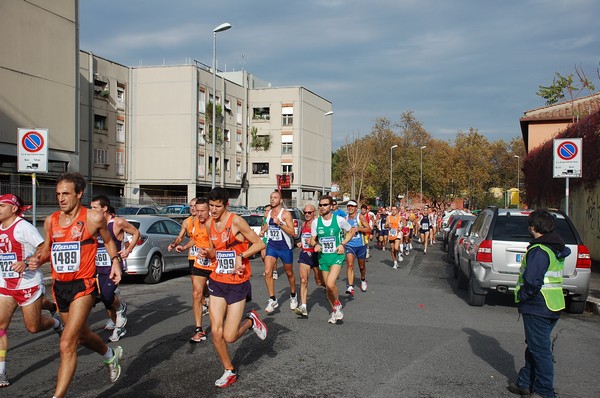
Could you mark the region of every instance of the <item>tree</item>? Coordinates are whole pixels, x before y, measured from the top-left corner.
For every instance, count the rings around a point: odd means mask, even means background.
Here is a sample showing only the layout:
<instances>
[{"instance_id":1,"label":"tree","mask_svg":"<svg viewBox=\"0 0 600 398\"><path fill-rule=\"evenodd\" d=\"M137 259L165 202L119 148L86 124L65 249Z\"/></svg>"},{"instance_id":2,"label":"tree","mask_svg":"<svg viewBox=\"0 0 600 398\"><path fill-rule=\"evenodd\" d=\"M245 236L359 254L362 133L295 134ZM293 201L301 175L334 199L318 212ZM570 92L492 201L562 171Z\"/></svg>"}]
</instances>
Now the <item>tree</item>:
<instances>
[{"instance_id":1,"label":"tree","mask_svg":"<svg viewBox=\"0 0 600 398\"><path fill-rule=\"evenodd\" d=\"M536 94L546 100L546 105L552 105L564 99L568 95L569 101L574 101L585 89L591 94L595 91L595 87L591 80L587 76L581 65L575 67L575 72L579 81L579 84L574 84L574 76L572 73L565 77L556 71L552 84L548 86L540 86Z\"/></svg>"}]
</instances>

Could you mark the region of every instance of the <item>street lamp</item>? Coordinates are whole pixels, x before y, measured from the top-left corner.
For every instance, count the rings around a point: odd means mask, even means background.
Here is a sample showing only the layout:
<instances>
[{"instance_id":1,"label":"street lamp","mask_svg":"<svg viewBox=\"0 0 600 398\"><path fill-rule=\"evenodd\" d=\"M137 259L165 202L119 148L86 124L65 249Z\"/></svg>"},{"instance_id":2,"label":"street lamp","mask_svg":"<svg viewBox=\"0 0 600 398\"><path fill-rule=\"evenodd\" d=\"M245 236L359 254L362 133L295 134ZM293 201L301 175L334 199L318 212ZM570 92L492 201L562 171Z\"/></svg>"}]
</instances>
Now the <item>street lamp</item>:
<instances>
[{"instance_id":1,"label":"street lamp","mask_svg":"<svg viewBox=\"0 0 600 398\"><path fill-rule=\"evenodd\" d=\"M514 155L515 158L517 158L517 192L518 200L520 203L520 156L518 155ZM519 207L519 203L517 203L517 208Z\"/></svg>"},{"instance_id":2,"label":"street lamp","mask_svg":"<svg viewBox=\"0 0 600 398\"><path fill-rule=\"evenodd\" d=\"M213 93L212 116L212 168L211 185L211 189L215 189L216 173L216 105L217 107L216 100L216 34L223 31L227 30L231 28L231 24L227 23L224 23L214 28L213 33Z\"/></svg>"},{"instance_id":3,"label":"street lamp","mask_svg":"<svg viewBox=\"0 0 600 398\"><path fill-rule=\"evenodd\" d=\"M322 131L323 139L325 139L325 133L324 118L333 115L334 111L329 111L323 114L324 117L322 121ZM325 195L325 182L326 174L324 171L322 182L322 195ZM326 163L326 159L325 148L326 146L324 141L323 143L323 161L325 165ZM325 170L325 166L324 169L322 170Z\"/></svg>"},{"instance_id":4,"label":"street lamp","mask_svg":"<svg viewBox=\"0 0 600 398\"><path fill-rule=\"evenodd\" d=\"M423 205L423 161L422 163L423 157L423 149L427 148L425 147L427 146L421 146L420 149L420 202L421 208Z\"/></svg>"},{"instance_id":5,"label":"street lamp","mask_svg":"<svg viewBox=\"0 0 600 398\"><path fill-rule=\"evenodd\" d=\"M392 170L392 163L393 159L392 157L393 149L398 147L398 145L397 144L390 147L390 182L389 201L389 205L392 206L392 196L393 186L392 182L393 177Z\"/></svg>"}]
</instances>

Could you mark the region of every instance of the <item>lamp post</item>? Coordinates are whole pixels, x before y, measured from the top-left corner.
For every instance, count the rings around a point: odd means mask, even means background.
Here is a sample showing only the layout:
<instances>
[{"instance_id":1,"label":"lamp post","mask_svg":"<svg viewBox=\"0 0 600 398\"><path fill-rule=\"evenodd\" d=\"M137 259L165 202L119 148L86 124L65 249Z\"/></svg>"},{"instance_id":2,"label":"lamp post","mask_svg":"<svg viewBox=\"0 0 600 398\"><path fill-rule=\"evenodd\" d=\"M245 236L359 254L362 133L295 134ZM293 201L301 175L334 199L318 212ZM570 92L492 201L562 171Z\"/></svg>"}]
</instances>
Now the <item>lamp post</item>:
<instances>
[{"instance_id":1,"label":"lamp post","mask_svg":"<svg viewBox=\"0 0 600 398\"><path fill-rule=\"evenodd\" d=\"M216 173L216 105L217 107L216 100L216 34L223 31L227 30L231 28L231 24L227 23L224 23L213 29L213 93L212 116L212 168L211 185L211 189L215 189Z\"/></svg>"},{"instance_id":2,"label":"lamp post","mask_svg":"<svg viewBox=\"0 0 600 398\"><path fill-rule=\"evenodd\" d=\"M421 146L420 149L420 202L421 208L423 205L423 157L423 149L427 148L425 147L427 146Z\"/></svg>"},{"instance_id":3,"label":"lamp post","mask_svg":"<svg viewBox=\"0 0 600 398\"><path fill-rule=\"evenodd\" d=\"M392 180L393 182L393 174L392 169L393 171L392 164L393 160L392 156L393 152L393 149L398 147L398 145L397 144L390 147L390 182L389 201L389 206L392 206L392 199L393 185Z\"/></svg>"},{"instance_id":4,"label":"lamp post","mask_svg":"<svg viewBox=\"0 0 600 398\"><path fill-rule=\"evenodd\" d=\"M517 190L518 202L520 202L520 156L518 155L514 155L514 158L517 158ZM519 207L519 203L517 203L517 208Z\"/></svg>"},{"instance_id":5,"label":"lamp post","mask_svg":"<svg viewBox=\"0 0 600 398\"><path fill-rule=\"evenodd\" d=\"M323 137L325 140L325 130L324 121L325 117L331 116L335 112L331 111L327 112L323 114L324 117L322 121L322 131ZM322 185L322 195L325 195L325 183L326 173L323 174ZM323 161L325 165L326 163L326 159L325 148L326 146L324 142L323 144ZM325 166L324 169L325 171Z\"/></svg>"}]
</instances>

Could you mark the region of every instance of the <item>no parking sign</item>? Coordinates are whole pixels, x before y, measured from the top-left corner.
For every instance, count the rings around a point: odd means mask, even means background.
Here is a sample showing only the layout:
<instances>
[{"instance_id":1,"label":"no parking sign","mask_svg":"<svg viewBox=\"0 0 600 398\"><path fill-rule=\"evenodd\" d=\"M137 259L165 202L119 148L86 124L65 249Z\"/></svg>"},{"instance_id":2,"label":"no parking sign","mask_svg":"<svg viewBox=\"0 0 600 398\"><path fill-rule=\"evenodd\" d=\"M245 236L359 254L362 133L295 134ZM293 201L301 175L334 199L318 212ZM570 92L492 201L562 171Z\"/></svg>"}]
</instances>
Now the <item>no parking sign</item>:
<instances>
[{"instance_id":1,"label":"no parking sign","mask_svg":"<svg viewBox=\"0 0 600 398\"><path fill-rule=\"evenodd\" d=\"M18 172L35 173L48 173L48 129L35 129L19 128L17 141L18 147Z\"/></svg>"},{"instance_id":2,"label":"no parking sign","mask_svg":"<svg viewBox=\"0 0 600 398\"><path fill-rule=\"evenodd\" d=\"M553 178L577 178L582 176L582 138L570 138L568 139L554 139L553 145L554 149L554 157Z\"/></svg>"}]
</instances>

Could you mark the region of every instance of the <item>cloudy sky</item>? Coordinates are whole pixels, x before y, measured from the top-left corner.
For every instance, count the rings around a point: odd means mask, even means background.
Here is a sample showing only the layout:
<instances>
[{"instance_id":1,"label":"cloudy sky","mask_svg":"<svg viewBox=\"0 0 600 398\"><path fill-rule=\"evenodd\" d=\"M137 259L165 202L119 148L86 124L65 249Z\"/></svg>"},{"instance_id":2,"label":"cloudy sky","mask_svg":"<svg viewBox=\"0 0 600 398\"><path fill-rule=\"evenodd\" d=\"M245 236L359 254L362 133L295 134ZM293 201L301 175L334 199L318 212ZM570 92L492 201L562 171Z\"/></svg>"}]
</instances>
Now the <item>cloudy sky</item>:
<instances>
[{"instance_id":1,"label":"cloudy sky","mask_svg":"<svg viewBox=\"0 0 600 398\"><path fill-rule=\"evenodd\" d=\"M402 112L411 110L435 138L452 139L458 130L476 128L491 140L520 137L518 120L524 111L543 106L545 102L535 94L539 85L550 85L556 71L565 75L575 72L575 65L581 65L599 88L600 32L597 19L600 14L600 0L304 0L225 0L213 1L191 0L80 0L80 48L128 66L183 64L189 58L212 64L212 29L224 22L230 22L233 28L217 35L218 67L229 71L245 69L274 86L303 86L333 103L334 148L342 145L346 136L369 134L377 116L399 122Z\"/></svg>"}]
</instances>

